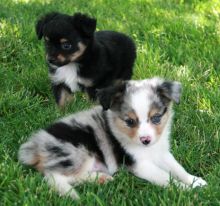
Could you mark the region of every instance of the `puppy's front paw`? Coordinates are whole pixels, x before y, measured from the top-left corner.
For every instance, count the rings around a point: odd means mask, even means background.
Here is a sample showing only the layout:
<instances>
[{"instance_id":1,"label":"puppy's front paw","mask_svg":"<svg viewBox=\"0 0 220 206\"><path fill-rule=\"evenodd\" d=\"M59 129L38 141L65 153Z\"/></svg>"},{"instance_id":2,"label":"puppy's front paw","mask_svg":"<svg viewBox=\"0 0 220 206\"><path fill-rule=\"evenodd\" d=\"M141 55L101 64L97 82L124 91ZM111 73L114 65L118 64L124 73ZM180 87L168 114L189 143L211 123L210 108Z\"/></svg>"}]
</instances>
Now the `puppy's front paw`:
<instances>
[{"instance_id":1,"label":"puppy's front paw","mask_svg":"<svg viewBox=\"0 0 220 206\"><path fill-rule=\"evenodd\" d=\"M191 181L190 180L192 188L201 187L208 185L207 184L207 182L200 177L192 176L190 177Z\"/></svg>"},{"instance_id":2,"label":"puppy's front paw","mask_svg":"<svg viewBox=\"0 0 220 206\"><path fill-rule=\"evenodd\" d=\"M174 179L173 182L177 187L183 190L191 189L190 188L190 186L182 182L178 181Z\"/></svg>"},{"instance_id":3,"label":"puppy's front paw","mask_svg":"<svg viewBox=\"0 0 220 206\"><path fill-rule=\"evenodd\" d=\"M109 175L105 174L103 174L98 177L98 182L99 184L103 184L109 181L112 181L113 179L113 177Z\"/></svg>"}]
</instances>

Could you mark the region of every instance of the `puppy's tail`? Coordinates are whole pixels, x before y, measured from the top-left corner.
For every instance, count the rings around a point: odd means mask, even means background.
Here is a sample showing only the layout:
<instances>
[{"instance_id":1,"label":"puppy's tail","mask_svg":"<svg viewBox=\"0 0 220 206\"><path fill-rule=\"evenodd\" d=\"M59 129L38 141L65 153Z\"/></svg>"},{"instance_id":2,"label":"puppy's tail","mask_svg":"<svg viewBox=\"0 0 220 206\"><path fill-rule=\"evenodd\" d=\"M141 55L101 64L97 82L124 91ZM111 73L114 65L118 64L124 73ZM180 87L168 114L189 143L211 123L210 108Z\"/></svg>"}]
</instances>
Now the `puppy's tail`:
<instances>
[{"instance_id":1,"label":"puppy's tail","mask_svg":"<svg viewBox=\"0 0 220 206\"><path fill-rule=\"evenodd\" d=\"M18 157L19 161L23 164L32 166L36 165L39 160L38 155L38 146L36 142L34 142L31 138L29 141L21 145L21 146L18 153Z\"/></svg>"},{"instance_id":2,"label":"puppy's tail","mask_svg":"<svg viewBox=\"0 0 220 206\"><path fill-rule=\"evenodd\" d=\"M40 130L40 131L32 136L26 143L22 144L20 148L19 149L18 156L18 160L23 164L35 167L35 168L41 172L43 172L44 168L44 164L45 154L44 155L45 146L44 146L47 141L46 135L48 134L43 130Z\"/></svg>"},{"instance_id":3,"label":"puppy's tail","mask_svg":"<svg viewBox=\"0 0 220 206\"><path fill-rule=\"evenodd\" d=\"M56 157L50 158L54 155L48 151L46 146L48 145L51 146L55 145L54 148L57 148L56 143L53 138L49 136L47 132L44 130L40 130L40 131L32 136L26 143L22 144L19 150L18 154L18 158L21 163L27 165L35 167L36 169L44 174L45 178L49 185L57 191L58 191L60 195L72 197L70 198L74 199L78 199L79 197L77 193L73 187L72 186L76 181L74 175L66 175L62 174L62 168L59 166L55 167L57 164L57 160L59 163L59 158L54 159Z\"/></svg>"}]
</instances>

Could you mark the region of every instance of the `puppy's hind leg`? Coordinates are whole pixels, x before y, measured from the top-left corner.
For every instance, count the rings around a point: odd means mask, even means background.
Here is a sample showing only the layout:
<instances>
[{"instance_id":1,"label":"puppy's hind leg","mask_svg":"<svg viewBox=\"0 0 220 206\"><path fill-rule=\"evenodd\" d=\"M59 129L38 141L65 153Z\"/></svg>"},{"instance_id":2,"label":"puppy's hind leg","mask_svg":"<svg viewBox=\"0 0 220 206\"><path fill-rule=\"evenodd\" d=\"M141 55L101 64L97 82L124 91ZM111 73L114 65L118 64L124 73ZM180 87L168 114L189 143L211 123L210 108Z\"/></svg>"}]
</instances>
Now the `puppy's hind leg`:
<instances>
[{"instance_id":1,"label":"puppy's hind leg","mask_svg":"<svg viewBox=\"0 0 220 206\"><path fill-rule=\"evenodd\" d=\"M110 175L102 172L94 172L96 171L88 173L86 176L85 175L83 179L81 179L82 181L95 182L100 183L98 184L103 184L109 181L112 181L113 179L114 178Z\"/></svg>"},{"instance_id":2,"label":"puppy's hind leg","mask_svg":"<svg viewBox=\"0 0 220 206\"><path fill-rule=\"evenodd\" d=\"M97 182L101 184L105 183L108 181L114 180L112 179L114 178L110 175L105 167L93 157L92 157L90 158L89 158L85 161L83 166L78 174L75 175L75 184L79 184L83 182Z\"/></svg>"},{"instance_id":3,"label":"puppy's hind leg","mask_svg":"<svg viewBox=\"0 0 220 206\"><path fill-rule=\"evenodd\" d=\"M58 191L60 195L64 196L68 196L72 198L73 199L79 199L79 197L77 193L73 187L72 187L71 183L75 182L74 181L74 177L70 176L66 176L59 173L46 173L45 176L46 181L47 181L50 186L55 188L56 191Z\"/></svg>"}]
</instances>

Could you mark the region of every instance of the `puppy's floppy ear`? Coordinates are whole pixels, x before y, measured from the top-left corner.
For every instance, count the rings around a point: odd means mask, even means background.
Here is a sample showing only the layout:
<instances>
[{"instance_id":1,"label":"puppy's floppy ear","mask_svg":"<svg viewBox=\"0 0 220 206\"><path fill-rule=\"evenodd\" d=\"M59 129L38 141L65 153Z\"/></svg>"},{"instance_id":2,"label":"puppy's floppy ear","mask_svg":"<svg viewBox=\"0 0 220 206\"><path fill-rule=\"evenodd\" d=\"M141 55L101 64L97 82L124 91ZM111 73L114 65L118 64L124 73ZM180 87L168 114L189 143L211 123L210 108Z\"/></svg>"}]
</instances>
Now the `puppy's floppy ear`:
<instances>
[{"instance_id":1,"label":"puppy's floppy ear","mask_svg":"<svg viewBox=\"0 0 220 206\"><path fill-rule=\"evenodd\" d=\"M43 32L44 26L56 16L60 14L56 12L52 12L50 13L49 13L46 15L42 17L37 21L35 29L36 29L36 33L38 37L39 41L42 37L43 36Z\"/></svg>"},{"instance_id":2,"label":"puppy's floppy ear","mask_svg":"<svg viewBox=\"0 0 220 206\"><path fill-rule=\"evenodd\" d=\"M102 89L98 89L96 95L97 98L99 102L102 106L104 110L108 110L110 108L115 107L121 104L123 99L124 94L126 89L126 84L125 82L121 82L114 86L112 86Z\"/></svg>"},{"instance_id":3,"label":"puppy's floppy ear","mask_svg":"<svg viewBox=\"0 0 220 206\"><path fill-rule=\"evenodd\" d=\"M180 101L181 92L182 90L181 83L176 81L164 81L162 84L157 87L157 92L166 102L173 101L176 103L179 103Z\"/></svg>"},{"instance_id":4,"label":"puppy's floppy ear","mask_svg":"<svg viewBox=\"0 0 220 206\"><path fill-rule=\"evenodd\" d=\"M90 17L84 14L79 13L75 13L77 14L74 14L72 18L73 22L74 25L76 29L78 29L81 34L88 38L88 37L92 37L94 32L96 28L96 19Z\"/></svg>"}]
</instances>

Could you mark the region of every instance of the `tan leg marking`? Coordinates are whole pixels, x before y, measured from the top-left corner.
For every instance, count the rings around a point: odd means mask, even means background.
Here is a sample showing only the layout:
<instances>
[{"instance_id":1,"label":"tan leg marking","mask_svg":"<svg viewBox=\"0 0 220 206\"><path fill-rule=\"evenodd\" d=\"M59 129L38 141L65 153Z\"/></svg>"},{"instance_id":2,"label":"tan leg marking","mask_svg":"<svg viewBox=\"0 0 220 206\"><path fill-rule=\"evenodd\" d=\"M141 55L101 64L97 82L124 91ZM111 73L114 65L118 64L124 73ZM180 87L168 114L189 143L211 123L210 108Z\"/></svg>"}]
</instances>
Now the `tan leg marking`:
<instances>
[{"instance_id":1,"label":"tan leg marking","mask_svg":"<svg viewBox=\"0 0 220 206\"><path fill-rule=\"evenodd\" d=\"M71 102L73 98L73 95L68 92L64 89L61 91L61 96L58 104L59 104L60 107L64 107L66 103Z\"/></svg>"}]
</instances>

